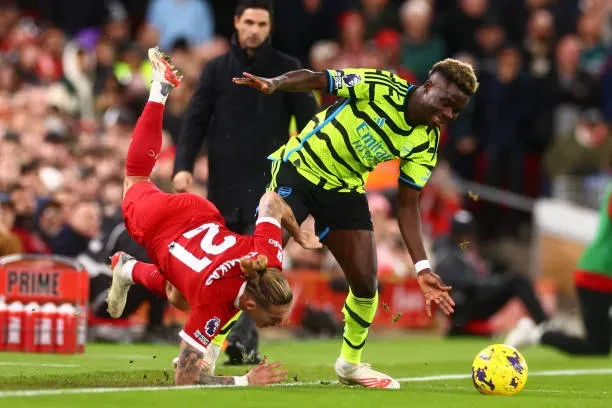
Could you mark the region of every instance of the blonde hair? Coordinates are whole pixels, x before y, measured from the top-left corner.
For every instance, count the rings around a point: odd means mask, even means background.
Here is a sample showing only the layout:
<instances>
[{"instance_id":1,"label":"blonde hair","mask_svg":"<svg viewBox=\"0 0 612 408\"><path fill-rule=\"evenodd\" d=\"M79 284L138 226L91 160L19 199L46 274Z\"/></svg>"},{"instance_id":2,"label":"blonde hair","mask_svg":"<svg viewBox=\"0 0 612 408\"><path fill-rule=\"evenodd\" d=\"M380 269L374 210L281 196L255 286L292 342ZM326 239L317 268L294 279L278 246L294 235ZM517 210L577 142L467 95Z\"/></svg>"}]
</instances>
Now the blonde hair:
<instances>
[{"instance_id":1,"label":"blonde hair","mask_svg":"<svg viewBox=\"0 0 612 408\"><path fill-rule=\"evenodd\" d=\"M454 83L463 92L469 96L471 96L475 93L479 86L477 78L471 65L455 59L448 58L436 63L429 72L429 76L436 72L440 73L448 80Z\"/></svg>"},{"instance_id":2,"label":"blonde hair","mask_svg":"<svg viewBox=\"0 0 612 408\"><path fill-rule=\"evenodd\" d=\"M247 283L245 291L261 306L266 308L272 305L281 306L291 303L293 296L291 289L288 282L285 277L279 269L267 267L268 263L267 257L263 255L259 255L256 259L242 259L240 262L240 267L247 279Z\"/></svg>"}]
</instances>

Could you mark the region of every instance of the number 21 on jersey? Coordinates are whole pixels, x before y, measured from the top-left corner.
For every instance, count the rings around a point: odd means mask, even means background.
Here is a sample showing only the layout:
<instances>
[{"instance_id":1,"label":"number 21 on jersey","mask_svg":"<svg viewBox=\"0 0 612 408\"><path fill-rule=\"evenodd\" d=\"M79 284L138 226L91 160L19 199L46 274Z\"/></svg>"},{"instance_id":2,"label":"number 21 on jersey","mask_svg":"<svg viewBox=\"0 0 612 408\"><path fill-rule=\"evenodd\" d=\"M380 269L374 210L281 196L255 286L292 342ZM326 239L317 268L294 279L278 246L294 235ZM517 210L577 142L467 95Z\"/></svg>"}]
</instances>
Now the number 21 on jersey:
<instances>
[{"instance_id":1,"label":"number 21 on jersey","mask_svg":"<svg viewBox=\"0 0 612 408\"><path fill-rule=\"evenodd\" d=\"M183 234L182 236L187 239L192 239L203 232L205 232L201 239L200 247L206 255L202 257L198 258L177 242L172 242L169 247L169 252L180 261L195 271L199 273L213 262L206 256L209 255L219 255L236 244L236 237L231 235L224 237L223 241L217 245L213 244L214 238L218 235L220 228L218 224L212 223L206 223L198 227Z\"/></svg>"}]
</instances>

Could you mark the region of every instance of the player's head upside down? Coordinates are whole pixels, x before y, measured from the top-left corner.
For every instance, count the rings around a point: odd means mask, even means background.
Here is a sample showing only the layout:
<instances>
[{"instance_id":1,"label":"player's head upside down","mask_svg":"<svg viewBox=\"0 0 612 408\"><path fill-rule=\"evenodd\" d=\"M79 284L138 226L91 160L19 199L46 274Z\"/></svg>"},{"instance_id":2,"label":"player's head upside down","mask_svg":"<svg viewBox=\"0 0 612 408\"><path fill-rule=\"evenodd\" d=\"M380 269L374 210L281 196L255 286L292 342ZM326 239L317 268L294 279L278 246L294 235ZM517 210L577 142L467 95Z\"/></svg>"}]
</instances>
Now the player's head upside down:
<instances>
[{"instance_id":1,"label":"player's head upside down","mask_svg":"<svg viewBox=\"0 0 612 408\"><path fill-rule=\"evenodd\" d=\"M289 308L293 297L288 281L278 268L268 268L268 258L264 255L260 255L255 259L242 259L240 262L240 267L247 279L245 291L245 300L243 304L244 309L253 319L259 327L273 326L281 322Z\"/></svg>"}]
</instances>

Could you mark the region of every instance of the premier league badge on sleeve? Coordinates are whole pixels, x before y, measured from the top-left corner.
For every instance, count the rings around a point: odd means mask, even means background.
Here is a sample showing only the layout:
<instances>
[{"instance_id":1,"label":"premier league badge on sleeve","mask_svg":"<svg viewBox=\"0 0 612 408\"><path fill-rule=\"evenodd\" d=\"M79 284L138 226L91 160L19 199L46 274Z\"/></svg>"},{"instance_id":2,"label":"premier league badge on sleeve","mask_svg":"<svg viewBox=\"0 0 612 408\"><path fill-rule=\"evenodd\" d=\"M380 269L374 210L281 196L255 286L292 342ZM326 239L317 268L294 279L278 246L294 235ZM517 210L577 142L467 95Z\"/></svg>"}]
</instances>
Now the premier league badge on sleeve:
<instances>
[{"instance_id":1,"label":"premier league badge on sleeve","mask_svg":"<svg viewBox=\"0 0 612 408\"><path fill-rule=\"evenodd\" d=\"M217 316L213 318L208 320L205 325L205 330L207 337L211 337L216 334L217 331L220 325L220 320Z\"/></svg>"},{"instance_id":2,"label":"premier league badge on sleeve","mask_svg":"<svg viewBox=\"0 0 612 408\"><path fill-rule=\"evenodd\" d=\"M361 75L357 74L348 74L343 77L343 80L345 84L349 87L353 87L359 83L360 83L362 79Z\"/></svg>"}]
</instances>

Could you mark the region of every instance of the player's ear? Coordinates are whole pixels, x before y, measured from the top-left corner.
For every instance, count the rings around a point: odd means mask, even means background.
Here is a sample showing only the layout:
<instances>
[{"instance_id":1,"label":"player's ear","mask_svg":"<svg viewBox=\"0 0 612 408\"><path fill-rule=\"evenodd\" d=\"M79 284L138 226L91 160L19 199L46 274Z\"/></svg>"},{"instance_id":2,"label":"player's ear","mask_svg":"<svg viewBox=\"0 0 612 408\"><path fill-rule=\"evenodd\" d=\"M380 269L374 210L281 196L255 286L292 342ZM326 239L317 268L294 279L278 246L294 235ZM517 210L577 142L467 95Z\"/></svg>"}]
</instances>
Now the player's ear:
<instances>
[{"instance_id":1,"label":"player's ear","mask_svg":"<svg viewBox=\"0 0 612 408\"><path fill-rule=\"evenodd\" d=\"M433 86L432 80L428 79L424 82L423 87L425 92L428 92Z\"/></svg>"},{"instance_id":2,"label":"player's ear","mask_svg":"<svg viewBox=\"0 0 612 408\"><path fill-rule=\"evenodd\" d=\"M246 295L244 305L243 303L244 309L246 312L254 310L257 306L257 302L256 304L255 300L245 294L242 296L245 296Z\"/></svg>"}]
</instances>

